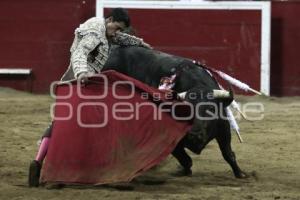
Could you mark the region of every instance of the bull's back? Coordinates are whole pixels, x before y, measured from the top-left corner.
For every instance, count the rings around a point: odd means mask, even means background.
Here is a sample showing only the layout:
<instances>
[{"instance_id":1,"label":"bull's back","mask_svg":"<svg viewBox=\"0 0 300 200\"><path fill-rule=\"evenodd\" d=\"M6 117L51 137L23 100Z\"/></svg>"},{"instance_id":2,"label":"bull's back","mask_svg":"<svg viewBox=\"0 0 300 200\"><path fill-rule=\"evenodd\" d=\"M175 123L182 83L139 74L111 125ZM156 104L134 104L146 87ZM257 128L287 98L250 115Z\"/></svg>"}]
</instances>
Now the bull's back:
<instances>
[{"instance_id":1,"label":"bull's back","mask_svg":"<svg viewBox=\"0 0 300 200\"><path fill-rule=\"evenodd\" d=\"M176 72L180 71L181 81L179 81L183 84L178 84L178 89L183 90L198 85L209 88L216 88L218 87L212 78L204 69L199 67L194 64L188 59L158 51L141 47L131 46L133 47L124 47L114 46L112 50L108 60L105 66L104 70L112 69L125 74L149 85L155 87L157 87L162 77L170 76ZM185 68L185 66L186 65L189 67ZM182 71L180 68L183 67Z\"/></svg>"},{"instance_id":2,"label":"bull's back","mask_svg":"<svg viewBox=\"0 0 300 200\"><path fill-rule=\"evenodd\" d=\"M177 66L179 62L180 58L176 58L175 56L161 52L153 50L140 47L115 47L112 51L103 70L108 70L110 69L118 71L132 77L145 83L152 86L157 87L160 81L161 77L166 76L170 76L172 73L172 68Z\"/></svg>"}]
</instances>

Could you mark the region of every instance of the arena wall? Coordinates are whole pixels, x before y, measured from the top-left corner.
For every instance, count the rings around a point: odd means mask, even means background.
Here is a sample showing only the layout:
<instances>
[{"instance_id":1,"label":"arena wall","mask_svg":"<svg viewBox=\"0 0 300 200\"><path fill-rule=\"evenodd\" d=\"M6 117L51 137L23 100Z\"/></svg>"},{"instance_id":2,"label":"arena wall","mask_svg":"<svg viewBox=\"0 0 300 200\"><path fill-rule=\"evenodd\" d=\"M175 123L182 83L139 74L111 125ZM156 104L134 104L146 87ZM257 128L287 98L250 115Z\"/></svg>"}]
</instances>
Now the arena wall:
<instances>
[{"instance_id":1,"label":"arena wall","mask_svg":"<svg viewBox=\"0 0 300 200\"><path fill-rule=\"evenodd\" d=\"M85 20L95 15L95 1L69 0L13 0L0 0L0 25L1 29L0 34L0 68L32 68L32 77L16 75L0 75L0 86L6 86L21 90L31 91L35 93L44 93L49 91L49 87L51 82L59 79L69 64L69 50L73 37L74 29Z\"/></svg>"},{"instance_id":2,"label":"arena wall","mask_svg":"<svg viewBox=\"0 0 300 200\"><path fill-rule=\"evenodd\" d=\"M157 49L174 54L191 58L206 62L210 66L223 70L248 83L254 88L259 89L260 81L259 73L260 59L260 22L261 12L251 10L238 12L222 11L202 11L192 10L188 12L181 10L166 11L142 9L144 10L129 10L138 35L142 37ZM78 25L96 14L96 2L92 0L81 1L77 0L45 0L41 2L37 0L29 0L25 1L19 0L12 1L8 0L1 0L0 5L0 24L1 28L0 37L0 68L33 68L31 77L24 76L0 75L0 86L7 86L17 89L31 91L35 93L43 93L49 91L49 86L52 81L59 79L69 64L69 48L73 39L73 32ZM271 32L271 95L282 96L300 95L300 62L296 53L300 51L300 27L297 20L300 16L300 2L288 1L273 1L272 5Z\"/></svg>"}]
</instances>

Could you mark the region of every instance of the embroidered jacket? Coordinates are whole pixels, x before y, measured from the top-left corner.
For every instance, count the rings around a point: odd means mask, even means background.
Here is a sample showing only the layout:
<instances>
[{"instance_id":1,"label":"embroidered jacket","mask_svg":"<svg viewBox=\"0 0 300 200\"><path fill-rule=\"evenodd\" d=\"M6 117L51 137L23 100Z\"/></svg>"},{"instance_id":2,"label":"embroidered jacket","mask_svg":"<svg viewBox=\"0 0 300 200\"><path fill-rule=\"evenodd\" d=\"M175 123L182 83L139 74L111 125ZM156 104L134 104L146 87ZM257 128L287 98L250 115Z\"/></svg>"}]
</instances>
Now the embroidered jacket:
<instances>
[{"instance_id":1,"label":"embroidered jacket","mask_svg":"<svg viewBox=\"0 0 300 200\"><path fill-rule=\"evenodd\" d=\"M78 77L80 73L86 72L92 74L99 73L102 69L104 65L108 58L109 54L110 45L106 37L105 19L101 18L94 17L81 24L75 31L75 37L72 45L70 51L71 53L70 66L61 79L62 81L73 79ZM144 43L142 39L122 32L117 32L115 37L113 38L112 42L121 45L129 46L130 45L149 47L148 43Z\"/></svg>"}]
</instances>

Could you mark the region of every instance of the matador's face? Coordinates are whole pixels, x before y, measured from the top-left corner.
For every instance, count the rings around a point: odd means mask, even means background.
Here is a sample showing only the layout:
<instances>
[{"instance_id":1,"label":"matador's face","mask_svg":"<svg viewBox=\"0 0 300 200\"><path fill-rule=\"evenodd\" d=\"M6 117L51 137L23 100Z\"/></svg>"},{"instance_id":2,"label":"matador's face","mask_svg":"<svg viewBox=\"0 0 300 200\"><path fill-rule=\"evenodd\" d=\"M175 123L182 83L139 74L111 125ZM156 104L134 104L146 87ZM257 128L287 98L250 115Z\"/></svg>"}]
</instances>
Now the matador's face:
<instances>
[{"instance_id":1,"label":"matador's face","mask_svg":"<svg viewBox=\"0 0 300 200\"><path fill-rule=\"evenodd\" d=\"M114 18L110 17L106 19L106 35L108 39L112 39L110 38L115 37L116 33L116 32L121 31L123 31L126 27L124 22L113 21L113 19Z\"/></svg>"}]
</instances>

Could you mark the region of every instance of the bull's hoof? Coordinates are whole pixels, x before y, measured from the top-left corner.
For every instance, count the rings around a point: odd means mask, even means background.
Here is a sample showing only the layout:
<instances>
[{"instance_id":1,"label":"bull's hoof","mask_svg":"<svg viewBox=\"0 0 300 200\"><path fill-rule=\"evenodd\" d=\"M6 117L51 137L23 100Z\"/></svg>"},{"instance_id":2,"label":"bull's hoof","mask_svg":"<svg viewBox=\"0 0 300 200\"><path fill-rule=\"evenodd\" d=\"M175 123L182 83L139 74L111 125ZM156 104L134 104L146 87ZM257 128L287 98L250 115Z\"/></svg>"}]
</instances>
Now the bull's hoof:
<instances>
[{"instance_id":1,"label":"bull's hoof","mask_svg":"<svg viewBox=\"0 0 300 200\"><path fill-rule=\"evenodd\" d=\"M171 175L179 177L186 176L192 176L192 170L189 168L185 168L187 169L183 168L181 169L180 169L176 172Z\"/></svg>"},{"instance_id":2,"label":"bull's hoof","mask_svg":"<svg viewBox=\"0 0 300 200\"><path fill-rule=\"evenodd\" d=\"M249 178L249 175L246 173L242 171L241 171L237 173L235 173L235 177L238 178L242 179Z\"/></svg>"},{"instance_id":3,"label":"bull's hoof","mask_svg":"<svg viewBox=\"0 0 300 200\"><path fill-rule=\"evenodd\" d=\"M38 161L34 160L30 163L29 172L28 183L29 187L38 187L39 185L39 181L41 168L41 164Z\"/></svg>"}]
</instances>

